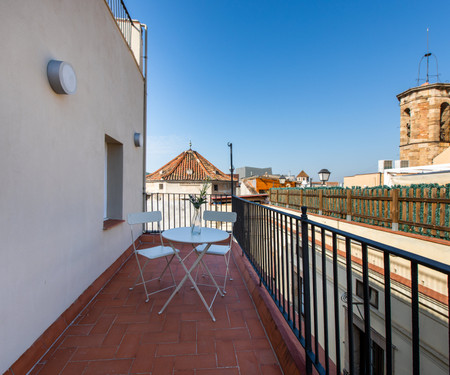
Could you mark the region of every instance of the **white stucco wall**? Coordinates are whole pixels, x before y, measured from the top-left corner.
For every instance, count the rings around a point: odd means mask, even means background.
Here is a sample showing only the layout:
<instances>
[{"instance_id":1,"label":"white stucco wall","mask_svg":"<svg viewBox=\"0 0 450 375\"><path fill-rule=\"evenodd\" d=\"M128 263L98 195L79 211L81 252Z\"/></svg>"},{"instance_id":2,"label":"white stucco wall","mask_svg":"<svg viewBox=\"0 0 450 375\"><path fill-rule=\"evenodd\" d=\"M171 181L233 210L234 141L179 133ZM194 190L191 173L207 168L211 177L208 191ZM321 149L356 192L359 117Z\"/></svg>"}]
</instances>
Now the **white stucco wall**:
<instances>
[{"instance_id":1,"label":"white stucco wall","mask_svg":"<svg viewBox=\"0 0 450 375\"><path fill-rule=\"evenodd\" d=\"M0 28L2 39L0 102L0 257L0 373L6 371L30 346L77 298L83 291L117 259L130 244L128 225L124 223L107 231L103 231L105 138L106 133L123 144L123 217L130 212L142 210L143 148L134 147L133 136L135 130L143 134L143 78L135 61L103 0L52 0L30 1L4 0L0 2ZM52 59L67 61L73 66L77 76L77 92L73 95L56 95L47 81L47 62Z\"/></svg>"}]
</instances>

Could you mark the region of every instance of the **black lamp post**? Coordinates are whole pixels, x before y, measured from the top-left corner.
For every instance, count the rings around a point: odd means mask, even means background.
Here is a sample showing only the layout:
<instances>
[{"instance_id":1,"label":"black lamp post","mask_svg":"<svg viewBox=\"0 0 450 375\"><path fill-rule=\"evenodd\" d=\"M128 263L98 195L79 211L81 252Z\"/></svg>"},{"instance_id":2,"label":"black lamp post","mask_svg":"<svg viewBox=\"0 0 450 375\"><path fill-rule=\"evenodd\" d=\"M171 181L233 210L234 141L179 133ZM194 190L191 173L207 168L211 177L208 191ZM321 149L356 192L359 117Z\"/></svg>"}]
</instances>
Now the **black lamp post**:
<instances>
[{"instance_id":1,"label":"black lamp post","mask_svg":"<svg viewBox=\"0 0 450 375\"><path fill-rule=\"evenodd\" d=\"M326 185L325 184L328 180L331 173L331 172L326 169L322 169L317 173L319 174L319 178L322 183L322 185Z\"/></svg>"},{"instance_id":2,"label":"black lamp post","mask_svg":"<svg viewBox=\"0 0 450 375\"><path fill-rule=\"evenodd\" d=\"M227 143L227 144L230 148L230 163L231 181L231 194L233 197L234 193L234 187L233 176L234 172L233 161L232 147L232 143L230 142Z\"/></svg>"}]
</instances>

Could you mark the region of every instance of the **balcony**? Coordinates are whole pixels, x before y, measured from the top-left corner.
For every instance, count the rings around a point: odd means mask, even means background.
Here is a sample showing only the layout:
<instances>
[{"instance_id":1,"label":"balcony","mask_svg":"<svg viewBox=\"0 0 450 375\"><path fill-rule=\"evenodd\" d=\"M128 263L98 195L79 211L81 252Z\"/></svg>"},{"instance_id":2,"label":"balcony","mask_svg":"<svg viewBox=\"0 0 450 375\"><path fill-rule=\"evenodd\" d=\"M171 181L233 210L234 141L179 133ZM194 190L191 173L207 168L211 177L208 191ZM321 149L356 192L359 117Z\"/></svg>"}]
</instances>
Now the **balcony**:
<instances>
[{"instance_id":1,"label":"balcony","mask_svg":"<svg viewBox=\"0 0 450 375\"><path fill-rule=\"evenodd\" d=\"M387 374L399 371L401 366L408 373L448 373L448 281L450 266L311 221L304 211L302 216L292 215L234 197L232 209L238 213L232 256L231 271L233 278L226 296L217 300L213 308L217 321L213 322L188 282L162 314L157 313L171 293L167 291L153 295L147 304L142 288L129 289L139 271L129 248L117 269L59 337L48 348L47 353L36 361L30 374L108 374L153 374L294 374L298 373L341 374L356 373ZM161 195L153 203L160 202L166 227L189 225L188 212L183 212L182 195ZM147 245L157 239L151 227L140 239ZM211 199L210 209L231 210L231 206ZM222 259L208 259L209 268L218 270L223 266ZM175 263L173 268L178 281L184 274L181 265ZM212 290L202 287L206 300L212 298ZM160 266L148 266L148 274L157 271ZM426 284L431 277L434 281L433 289ZM189 246L180 247L182 253L189 252ZM20 373L20 367L13 368L14 374Z\"/></svg>"},{"instance_id":2,"label":"balcony","mask_svg":"<svg viewBox=\"0 0 450 375\"><path fill-rule=\"evenodd\" d=\"M142 287L136 287L133 291L129 290L139 272L134 256L128 250L129 257L98 293L83 309L57 340L51 344L47 353L37 361L30 374L207 374L282 374L281 368L264 328L239 267L245 272L245 262L239 246L234 244L231 266L233 281L229 282L226 296L215 301L213 309L217 322L212 321L197 295L188 282L160 316L158 312L173 290L168 290L152 296L147 304ZM210 270L218 269L223 266L223 259L207 259ZM159 237L150 234L141 236L145 246L151 246L154 240L159 241ZM163 266L164 259L160 265L153 263L146 268L149 278ZM175 278L179 281L185 273L180 265L173 261ZM200 287L207 301L213 296L212 288ZM14 374L23 373L17 363L12 369ZM186 254L190 249L187 245L179 249Z\"/></svg>"}]
</instances>

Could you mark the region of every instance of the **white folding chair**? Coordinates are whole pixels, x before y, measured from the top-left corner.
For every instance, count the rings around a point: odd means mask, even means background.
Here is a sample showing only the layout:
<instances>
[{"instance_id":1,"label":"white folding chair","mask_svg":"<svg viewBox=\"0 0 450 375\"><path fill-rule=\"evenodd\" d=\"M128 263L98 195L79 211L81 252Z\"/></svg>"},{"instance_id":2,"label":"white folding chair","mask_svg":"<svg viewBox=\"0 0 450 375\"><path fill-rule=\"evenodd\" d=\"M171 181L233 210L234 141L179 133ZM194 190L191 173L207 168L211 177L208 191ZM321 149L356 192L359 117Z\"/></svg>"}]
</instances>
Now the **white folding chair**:
<instances>
[{"instance_id":1,"label":"white folding chair","mask_svg":"<svg viewBox=\"0 0 450 375\"><path fill-rule=\"evenodd\" d=\"M224 277L223 292L225 295L226 291L226 286L227 280L229 273L229 264L231 252L231 248L233 239L233 227L238 215L234 212L209 211L205 210L203 214L204 221L214 222L229 223L231 224L231 231L229 243L225 245L212 244L207 251L205 255L223 256L225 261L226 267L225 275L213 275L214 279L216 276L220 277ZM205 248L207 244L201 244L194 248L197 253L201 253ZM198 269L197 267L196 278L196 282L198 278ZM200 285L208 285L206 284L197 284ZM230 277L230 281L233 279ZM206 276L205 274L202 276Z\"/></svg>"},{"instance_id":2,"label":"white folding chair","mask_svg":"<svg viewBox=\"0 0 450 375\"><path fill-rule=\"evenodd\" d=\"M128 289L133 290L135 286L143 284L146 295L146 302L148 302L150 295L157 293L176 286L176 283L170 265L175 255L174 250L171 246L164 246L160 228L160 222L162 219L161 211L155 211L151 212L146 212L132 213L128 215L128 224L130 225L132 242L139 270L139 274L133 286ZM137 225L141 226L147 223L153 223L157 223L157 227L160 234L161 245L142 249L137 249L135 243L137 239L132 228ZM146 266L149 261L157 259L165 256L166 263L167 263L159 277L148 280L145 280L143 272ZM161 279L168 268L169 270L173 281L173 285L148 293L146 284L152 281ZM142 267L139 258L142 257L147 259ZM139 229L138 235L142 234L142 228ZM175 248L176 253L180 251ZM138 283L139 279L143 281Z\"/></svg>"}]
</instances>

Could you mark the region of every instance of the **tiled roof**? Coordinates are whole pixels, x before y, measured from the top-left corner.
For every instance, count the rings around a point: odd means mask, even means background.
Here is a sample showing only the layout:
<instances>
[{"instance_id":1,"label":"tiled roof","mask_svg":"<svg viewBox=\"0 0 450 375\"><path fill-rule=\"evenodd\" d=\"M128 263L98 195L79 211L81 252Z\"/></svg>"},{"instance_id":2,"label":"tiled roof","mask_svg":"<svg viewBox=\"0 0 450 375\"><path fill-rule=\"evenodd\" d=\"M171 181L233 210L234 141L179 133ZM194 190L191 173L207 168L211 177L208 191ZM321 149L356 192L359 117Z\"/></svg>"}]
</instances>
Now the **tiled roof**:
<instances>
[{"instance_id":1,"label":"tiled roof","mask_svg":"<svg viewBox=\"0 0 450 375\"><path fill-rule=\"evenodd\" d=\"M190 149L183 152L168 163L154 172L147 175L146 180L149 181L159 181L163 180L168 181L203 181L208 179L212 181L230 181L231 179L229 175L227 175L221 171L196 151Z\"/></svg>"},{"instance_id":2,"label":"tiled roof","mask_svg":"<svg viewBox=\"0 0 450 375\"><path fill-rule=\"evenodd\" d=\"M308 174L306 174L303 170L296 176L299 177L309 177Z\"/></svg>"}]
</instances>

